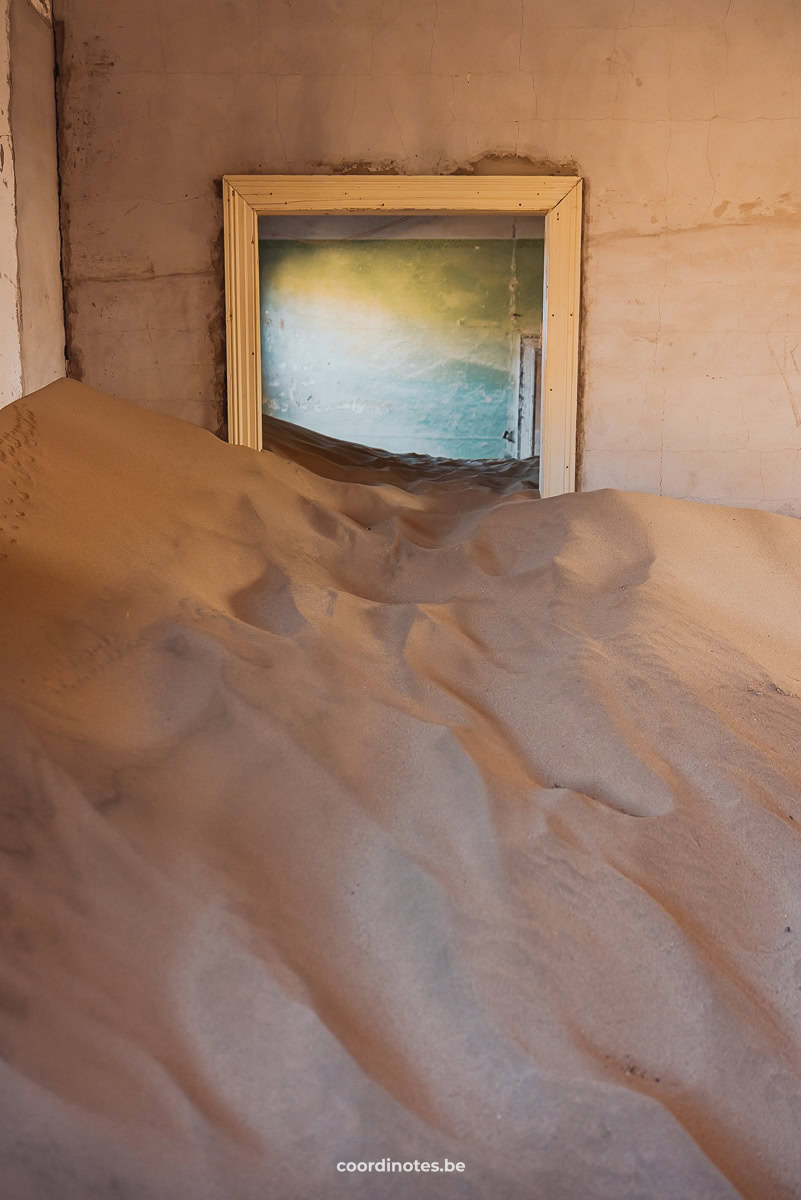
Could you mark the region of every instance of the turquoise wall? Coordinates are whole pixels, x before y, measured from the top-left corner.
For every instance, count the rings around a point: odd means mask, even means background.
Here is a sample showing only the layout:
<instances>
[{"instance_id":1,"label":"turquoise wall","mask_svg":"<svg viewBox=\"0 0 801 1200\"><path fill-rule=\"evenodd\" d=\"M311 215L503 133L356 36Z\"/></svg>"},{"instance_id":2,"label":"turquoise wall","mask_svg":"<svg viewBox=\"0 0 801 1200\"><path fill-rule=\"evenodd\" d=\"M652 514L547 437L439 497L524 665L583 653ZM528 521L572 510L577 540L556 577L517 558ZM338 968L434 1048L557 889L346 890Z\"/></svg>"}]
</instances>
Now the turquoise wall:
<instances>
[{"instance_id":1,"label":"turquoise wall","mask_svg":"<svg viewBox=\"0 0 801 1200\"><path fill-rule=\"evenodd\" d=\"M264 412L332 436L390 450L459 458L517 457L516 443L503 437L506 430L517 433L519 335L540 333L542 312L543 241L534 239L377 239L346 241L260 241L260 269Z\"/></svg>"}]
</instances>

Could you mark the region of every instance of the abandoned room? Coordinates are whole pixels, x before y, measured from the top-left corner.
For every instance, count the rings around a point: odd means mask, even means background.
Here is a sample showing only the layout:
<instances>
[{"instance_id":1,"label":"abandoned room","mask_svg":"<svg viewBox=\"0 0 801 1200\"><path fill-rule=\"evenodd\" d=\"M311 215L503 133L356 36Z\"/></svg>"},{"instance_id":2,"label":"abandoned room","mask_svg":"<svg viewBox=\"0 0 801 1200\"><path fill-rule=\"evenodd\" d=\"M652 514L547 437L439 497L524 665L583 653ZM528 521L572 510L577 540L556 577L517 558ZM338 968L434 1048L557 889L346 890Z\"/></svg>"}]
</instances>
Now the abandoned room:
<instances>
[{"instance_id":1,"label":"abandoned room","mask_svg":"<svg viewBox=\"0 0 801 1200\"><path fill-rule=\"evenodd\" d=\"M793 1200L801 1183L801 0L0 0L0 1200Z\"/></svg>"}]
</instances>

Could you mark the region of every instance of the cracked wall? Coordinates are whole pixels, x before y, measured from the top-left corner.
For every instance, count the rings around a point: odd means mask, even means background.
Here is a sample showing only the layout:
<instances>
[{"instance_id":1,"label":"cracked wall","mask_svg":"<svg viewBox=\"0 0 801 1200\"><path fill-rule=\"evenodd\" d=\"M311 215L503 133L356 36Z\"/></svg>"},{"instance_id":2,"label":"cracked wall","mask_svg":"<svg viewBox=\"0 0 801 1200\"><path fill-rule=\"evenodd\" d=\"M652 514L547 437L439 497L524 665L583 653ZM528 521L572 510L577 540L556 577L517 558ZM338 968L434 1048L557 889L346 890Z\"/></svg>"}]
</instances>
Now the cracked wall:
<instances>
[{"instance_id":1,"label":"cracked wall","mask_svg":"<svg viewBox=\"0 0 801 1200\"><path fill-rule=\"evenodd\" d=\"M801 156L800 0L318 0L56 0L56 15L63 23L61 62L61 149L70 355L73 373L92 384L212 428L220 418L223 389L220 175L226 172L331 171L356 161L407 173L451 172L489 153L577 163L587 182L581 486L616 486L801 513Z\"/></svg>"}]
</instances>

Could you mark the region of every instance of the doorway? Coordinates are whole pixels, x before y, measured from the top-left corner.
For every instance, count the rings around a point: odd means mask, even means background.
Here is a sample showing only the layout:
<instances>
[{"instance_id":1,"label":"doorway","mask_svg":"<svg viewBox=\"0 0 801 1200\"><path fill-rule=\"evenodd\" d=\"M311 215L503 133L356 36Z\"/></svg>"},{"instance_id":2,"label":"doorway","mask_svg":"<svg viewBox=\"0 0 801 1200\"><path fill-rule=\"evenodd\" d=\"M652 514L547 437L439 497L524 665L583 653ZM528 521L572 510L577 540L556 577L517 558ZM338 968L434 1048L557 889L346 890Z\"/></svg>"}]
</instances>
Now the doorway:
<instances>
[{"instance_id":1,"label":"doorway","mask_svg":"<svg viewBox=\"0 0 801 1200\"><path fill-rule=\"evenodd\" d=\"M298 216L372 216L386 220L399 216L426 218L435 215L496 215L510 217L545 216L544 292L542 325L541 450L538 472L540 493L544 498L575 490L576 469L582 221L582 178L563 175L388 176L369 173L363 174L323 175L225 175L223 180L228 438L233 444L261 450L263 443L259 237L259 218Z\"/></svg>"},{"instance_id":2,"label":"doorway","mask_svg":"<svg viewBox=\"0 0 801 1200\"><path fill-rule=\"evenodd\" d=\"M259 223L259 268L263 412L330 436L401 454L422 454L445 459L485 460L532 457L540 419L537 410L543 298L544 220L537 216L519 218L447 215L428 217L263 217Z\"/></svg>"}]
</instances>

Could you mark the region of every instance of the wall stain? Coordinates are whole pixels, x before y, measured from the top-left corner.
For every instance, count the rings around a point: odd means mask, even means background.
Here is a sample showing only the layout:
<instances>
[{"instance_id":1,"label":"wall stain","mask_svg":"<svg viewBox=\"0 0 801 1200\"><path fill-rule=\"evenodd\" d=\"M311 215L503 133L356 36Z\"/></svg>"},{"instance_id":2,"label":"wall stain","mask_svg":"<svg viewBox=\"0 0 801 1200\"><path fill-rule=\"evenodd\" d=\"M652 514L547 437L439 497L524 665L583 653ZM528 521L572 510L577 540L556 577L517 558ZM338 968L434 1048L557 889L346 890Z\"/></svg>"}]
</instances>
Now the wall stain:
<instances>
[{"instance_id":1,"label":"wall stain","mask_svg":"<svg viewBox=\"0 0 801 1200\"><path fill-rule=\"evenodd\" d=\"M217 191L219 210L219 226L217 235L210 252L211 267L214 277L219 281L216 303L209 314L207 323L208 333L213 355L213 386L215 401L215 409L214 416L219 426L227 419L226 317L224 280L225 276L224 261L224 241L222 199L222 183L219 179Z\"/></svg>"}]
</instances>

